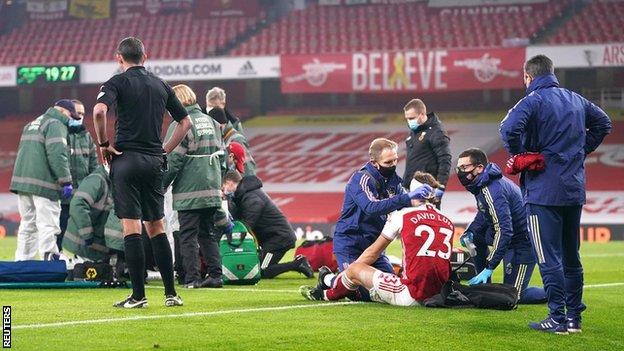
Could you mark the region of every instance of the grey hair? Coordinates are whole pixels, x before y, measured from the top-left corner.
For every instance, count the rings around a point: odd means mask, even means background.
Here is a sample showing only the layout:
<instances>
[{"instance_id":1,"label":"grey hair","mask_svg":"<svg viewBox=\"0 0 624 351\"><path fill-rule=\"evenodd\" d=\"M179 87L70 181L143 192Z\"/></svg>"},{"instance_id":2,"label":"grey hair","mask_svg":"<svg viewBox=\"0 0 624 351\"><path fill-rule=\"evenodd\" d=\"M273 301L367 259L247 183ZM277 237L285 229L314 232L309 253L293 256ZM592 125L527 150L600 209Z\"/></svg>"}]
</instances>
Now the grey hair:
<instances>
[{"instance_id":1,"label":"grey hair","mask_svg":"<svg viewBox=\"0 0 624 351\"><path fill-rule=\"evenodd\" d=\"M226 93L225 92L222 88L218 87L212 87L206 94L206 100L209 101L220 100L225 101L226 97Z\"/></svg>"}]
</instances>

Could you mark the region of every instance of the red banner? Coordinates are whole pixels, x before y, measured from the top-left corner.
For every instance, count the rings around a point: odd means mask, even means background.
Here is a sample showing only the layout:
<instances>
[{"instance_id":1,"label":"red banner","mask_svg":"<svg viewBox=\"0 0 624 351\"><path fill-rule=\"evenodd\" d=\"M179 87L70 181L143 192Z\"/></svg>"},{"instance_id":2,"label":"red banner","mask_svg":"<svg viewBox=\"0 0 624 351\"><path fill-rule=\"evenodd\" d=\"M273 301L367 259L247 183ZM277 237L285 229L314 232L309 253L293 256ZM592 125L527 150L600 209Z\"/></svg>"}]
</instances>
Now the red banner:
<instances>
[{"instance_id":1,"label":"red banner","mask_svg":"<svg viewBox=\"0 0 624 351\"><path fill-rule=\"evenodd\" d=\"M283 93L372 92L425 92L517 88L522 88L522 67L525 57L525 47L509 48L466 50L440 50L418 51L382 52L325 55L281 55L281 89Z\"/></svg>"}]
</instances>

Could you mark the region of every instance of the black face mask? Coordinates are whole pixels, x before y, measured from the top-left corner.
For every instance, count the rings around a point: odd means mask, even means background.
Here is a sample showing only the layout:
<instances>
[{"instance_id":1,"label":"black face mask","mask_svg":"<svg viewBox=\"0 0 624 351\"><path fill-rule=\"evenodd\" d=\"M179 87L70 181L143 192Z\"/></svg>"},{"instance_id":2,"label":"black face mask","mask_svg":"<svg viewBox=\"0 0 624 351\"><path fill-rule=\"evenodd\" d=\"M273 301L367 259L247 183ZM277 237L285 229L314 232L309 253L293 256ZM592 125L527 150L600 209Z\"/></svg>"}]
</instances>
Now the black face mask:
<instances>
[{"instance_id":1,"label":"black face mask","mask_svg":"<svg viewBox=\"0 0 624 351\"><path fill-rule=\"evenodd\" d=\"M386 178L389 178L394 175L396 170L396 166L386 167L379 165L379 169L378 169L381 175Z\"/></svg>"},{"instance_id":2,"label":"black face mask","mask_svg":"<svg viewBox=\"0 0 624 351\"><path fill-rule=\"evenodd\" d=\"M457 174L459 180L462 185L466 188L475 183L479 175L475 175L471 172L473 171L468 172L462 171L458 171ZM467 175L472 175L472 179L468 179Z\"/></svg>"}]
</instances>

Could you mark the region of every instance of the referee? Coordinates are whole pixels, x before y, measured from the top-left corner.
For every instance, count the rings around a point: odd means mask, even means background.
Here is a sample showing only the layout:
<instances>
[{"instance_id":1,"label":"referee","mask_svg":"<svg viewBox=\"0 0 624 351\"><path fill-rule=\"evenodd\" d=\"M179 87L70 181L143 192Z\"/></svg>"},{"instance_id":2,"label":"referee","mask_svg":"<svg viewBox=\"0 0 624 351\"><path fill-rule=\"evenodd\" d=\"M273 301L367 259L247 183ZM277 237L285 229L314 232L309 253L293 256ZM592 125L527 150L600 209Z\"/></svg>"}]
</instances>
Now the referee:
<instances>
[{"instance_id":1,"label":"referee","mask_svg":"<svg viewBox=\"0 0 624 351\"><path fill-rule=\"evenodd\" d=\"M133 290L132 295L113 305L122 308L138 308L147 307L144 284L145 258L141 236L141 219L151 240L155 263L159 269L165 289L165 306L180 306L184 304L175 291L174 282L172 252L164 230L164 192L162 183L163 173L166 166L166 155L175 149L193 125L185 109L168 84L146 70L143 66L146 57L143 43L138 38L128 37L119 42L116 58L123 72L112 77L102 86L93 112L96 134L102 157L110 165L115 213L121 220L123 227L125 255ZM166 109L178 124L163 151L161 130ZM107 137L107 111L116 105L117 121L114 146Z\"/></svg>"}]
</instances>

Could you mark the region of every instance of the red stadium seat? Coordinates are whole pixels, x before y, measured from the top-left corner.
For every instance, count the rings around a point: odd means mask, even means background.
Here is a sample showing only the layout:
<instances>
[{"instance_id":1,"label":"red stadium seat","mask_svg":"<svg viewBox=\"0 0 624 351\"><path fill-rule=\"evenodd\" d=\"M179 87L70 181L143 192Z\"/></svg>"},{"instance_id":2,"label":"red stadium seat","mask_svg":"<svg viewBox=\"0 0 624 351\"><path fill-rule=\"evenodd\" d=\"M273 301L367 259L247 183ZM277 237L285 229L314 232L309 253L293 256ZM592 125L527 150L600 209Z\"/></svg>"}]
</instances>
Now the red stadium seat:
<instances>
[{"instance_id":1,"label":"red stadium seat","mask_svg":"<svg viewBox=\"0 0 624 351\"><path fill-rule=\"evenodd\" d=\"M195 19L191 13L179 14L147 16L131 20L113 19L93 20L31 21L9 34L0 36L0 59L1 64L26 63L50 63L65 62L110 61L113 56L114 47L121 38L132 35L142 38L146 45L150 58L169 59L196 57L205 57L207 53L215 51L216 45L222 46L231 41L238 35L257 23L262 17L244 18ZM72 43L67 46L57 46L58 42ZM186 40L178 43L178 38L194 38Z\"/></svg>"}]
</instances>

